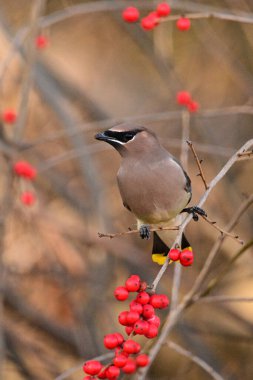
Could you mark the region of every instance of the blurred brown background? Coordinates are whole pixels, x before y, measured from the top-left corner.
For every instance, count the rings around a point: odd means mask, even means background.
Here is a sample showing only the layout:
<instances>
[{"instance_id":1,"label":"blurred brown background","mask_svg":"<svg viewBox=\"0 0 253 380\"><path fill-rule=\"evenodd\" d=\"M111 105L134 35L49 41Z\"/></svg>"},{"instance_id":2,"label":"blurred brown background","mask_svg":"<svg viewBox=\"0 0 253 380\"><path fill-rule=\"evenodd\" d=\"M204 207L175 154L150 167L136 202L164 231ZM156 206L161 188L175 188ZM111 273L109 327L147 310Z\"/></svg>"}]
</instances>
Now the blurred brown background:
<instances>
[{"instance_id":1,"label":"blurred brown background","mask_svg":"<svg viewBox=\"0 0 253 380\"><path fill-rule=\"evenodd\" d=\"M251 18L251 23L235 22L213 18L193 19L190 31L184 33L177 31L174 21L164 23L151 32L144 32L138 24L128 25L122 21L120 6L140 4L142 16L152 9L156 1L107 1L39 0L0 0L0 71L1 113L7 108L16 109L19 117L16 125L2 125L0 148L1 175L0 179L1 205L0 227L1 269L0 350L1 378L7 380L30 379L42 380L55 378L69 368L104 352L103 335L120 329L117 325L117 313L125 308L113 299L113 287L123 284L129 273L137 273L148 282L152 282L158 270L150 255L151 243L143 242L135 235L112 239L98 239L97 232L121 232L134 225L134 219L122 206L116 183L116 173L121 159L113 149L94 140L94 133L129 119L152 128L160 137L163 143L175 156L180 157L182 126L182 110L176 103L176 92L186 88L201 105L200 112L191 115L190 137L201 159L208 182L212 179L236 150L253 136L253 4L251 0L224 1L170 1L174 14L189 12L210 12L216 6L228 13L237 10ZM191 308L173 331L173 339L206 361L226 379L252 379L253 309L251 303L200 303ZM222 226L226 225L242 202L253 191L252 160L237 162L212 193L205 206L208 216ZM190 361L164 346L150 371L149 379L209 379L209 375ZM196 260L193 267L183 269L181 296L191 287L218 235L216 231L202 220L187 227L187 234L194 248ZM252 253L249 249L233 266L212 294L252 297ZM11 164L18 159L26 159L39 170L34 186L38 200L30 209L20 203L19 196L23 183L12 177ZM212 267L211 279L241 247L234 241L228 238ZM193 204L197 202L204 190L193 158L190 152L188 171L193 183ZM246 243L252 239L252 208L241 219L235 231ZM159 291L171 296L172 264L159 285ZM35 50L34 38L39 32L47 36L50 45L44 50ZM81 379L83 375L80 367L68 379ZM66 17L68 7L78 10L76 16ZM54 23L57 11L65 19ZM106 11L95 12L98 2ZM113 2L118 9L111 10Z\"/></svg>"}]
</instances>

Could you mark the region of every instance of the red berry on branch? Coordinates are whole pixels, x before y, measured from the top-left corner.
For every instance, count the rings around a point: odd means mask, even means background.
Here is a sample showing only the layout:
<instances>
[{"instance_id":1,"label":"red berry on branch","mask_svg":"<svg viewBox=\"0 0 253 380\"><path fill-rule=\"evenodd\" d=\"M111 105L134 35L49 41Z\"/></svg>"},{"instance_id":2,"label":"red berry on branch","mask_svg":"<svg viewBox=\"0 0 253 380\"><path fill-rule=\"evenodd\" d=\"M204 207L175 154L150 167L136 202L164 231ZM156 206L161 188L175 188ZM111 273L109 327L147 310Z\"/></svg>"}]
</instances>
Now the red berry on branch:
<instances>
[{"instance_id":1,"label":"red berry on branch","mask_svg":"<svg viewBox=\"0 0 253 380\"><path fill-rule=\"evenodd\" d=\"M104 337L104 346L109 349L113 349L117 347L118 345L118 339L116 335L114 334L109 334Z\"/></svg>"},{"instance_id":2,"label":"red berry on branch","mask_svg":"<svg viewBox=\"0 0 253 380\"><path fill-rule=\"evenodd\" d=\"M35 203L36 199L36 198L33 192L29 191L26 191L22 193L20 197L21 201L24 205L31 206Z\"/></svg>"},{"instance_id":3,"label":"red berry on branch","mask_svg":"<svg viewBox=\"0 0 253 380\"><path fill-rule=\"evenodd\" d=\"M89 375L87 376L86 376L82 379L85 380L93 380L94 378L94 377Z\"/></svg>"},{"instance_id":4,"label":"red berry on branch","mask_svg":"<svg viewBox=\"0 0 253 380\"><path fill-rule=\"evenodd\" d=\"M155 324L151 324L150 323L149 328L148 332L145 335L145 337L150 338L148 339L152 339L155 338L158 334L158 328Z\"/></svg>"},{"instance_id":5,"label":"red berry on branch","mask_svg":"<svg viewBox=\"0 0 253 380\"><path fill-rule=\"evenodd\" d=\"M189 92L185 91L179 91L177 94L177 103L180 105L185 105L187 106L191 101L191 96Z\"/></svg>"},{"instance_id":6,"label":"red berry on branch","mask_svg":"<svg viewBox=\"0 0 253 380\"><path fill-rule=\"evenodd\" d=\"M112 365L108 367L106 371L106 375L108 379L114 379L118 377L120 373L120 369L116 366Z\"/></svg>"},{"instance_id":7,"label":"red berry on branch","mask_svg":"<svg viewBox=\"0 0 253 380\"><path fill-rule=\"evenodd\" d=\"M100 372L102 368L102 364L99 361L91 360L84 363L83 368L84 372L90 375L96 375Z\"/></svg>"},{"instance_id":8,"label":"red berry on branch","mask_svg":"<svg viewBox=\"0 0 253 380\"><path fill-rule=\"evenodd\" d=\"M97 374L98 379L107 379L106 370L107 372L107 367L105 367L99 372L98 376Z\"/></svg>"},{"instance_id":9,"label":"red berry on branch","mask_svg":"<svg viewBox=\"0 0 253 380\"><path fill-rule=\"evenodd\" d=\"M147 304L143 306L143 311L142 313L143 317L147 319L152 317L155 313L154 307L151 304Z\"/></svg>"},{"instance_id":10,"label":"red berry on branch","mask_svg":"<svg viewBox=\"0 0 253 380\"><path fill-rule=\"evenodd\" d=\"M129 277L131 278L128 278L125 284L126 289L130 292L135 292L139 290L140 286L140 280L137 279L133 277Z\"/></svg>"},{"instance_id":11,"label":"red berry on branch","mask_svg":"<svg viewBox=\"0 0 253 380\"><path fill-rule=\"evenodd\" d=\"M181 265L186 266L191 266L193 263L194 259L193 252L191 250L187 249L186 249L182 251L180 255L180 261Z\"/></svg>"},{"instance_id":12,"label":"red berry on branch","mask_svg":"<svg viewBox=\"0 0 253 380\"><path fill-rule=\"evenodd\" d=\"M140 316L139 313L138 313L134 311L129 311L126 318L128 326L129 325L133 325L138 319L139 321Z\"/></svg>"},{"instance_id":13,"label":"red berry on branch","mask_svg":"<svg viewBox=\"0 0 253 380\"><path fill-rule=\"evenodd\" d=\"M136 359L136 365L139 367L144 367L148 365L149 363L149 357L145 354L141 354L137 356Z\"/></svg>"},{"instance_id":14,"label":"red berry on branch","mask_svg":"<svg viewBox=\"0 0 253 380\"><path fill-rule=\"evenodd\" d=\"M123 335L117 332L112 335L115 335L118 341L118 344L119 346L122 345L123 341L124 343L124 339Z\"/></svg>"},{"instance_id":15,"label":"red berry on branch","mask_svg":"<svg viewBox=\"0 0 253 380\"><path fill-rule=\"evenodd\" d=\"M142 17L141 24L142 28L145 30L151 30L155 28L158 24L158 21L159 19L156 13L157 12L151 12L150 14L143 18Z\"/></svg>"},{"instance_id":16,"label":"red berry on branch","mask_svg":"<svg viewBox=\"0 0 253 380\"><path fill-rule=\"evenodd\" d=\"M48 41L47 37L43 35L40 35L36 37L35 43L37 48L39 49L43 49L47 47L48 45Z\"/></svg>"},{"instance_id":17,"label":"red berry on branch","mask_svg":"<svg viewBox=\"0 0 253 380\"><path fill-rule=\"evenodd\" d=\"M120 313L118 317L118 320L121 325L126 326L128 325L127 318L127 316L129 312L128 311L124 311Z\"/></svg>"},{"instance_id":18,"label":"red berry on branch","mask_svg":"<svg viewBox=\"0 0 253 380\"><path fill-rule=\"evenodd\" d=\"M140 314L142 314L143 310L143 306L139 303L135 301L132 301L130 304L130 310L134 311Z\"/></svg>"},{"instance_id":19,"label":"red berry on branch","mask_svg":"<svg viewBox=\"0 0 253 380\"><path fill-rule=\"evenodd\" d=\"M120 355L115 356L115 358L113 360L114 365L117 367L121 368L125 366L127 362L127 358L128 359L125 355L118 354Z\"/></svg>"},{"instance_id":20,"label":"red berry on branch","mask_svg":"<svg viewBox=\"0 0 253 380\"><path fill-rule=\"evenodd\" d=\"M186 31L190 29L191 24L190 19L185 17L180 17L182 18L178 19L176 24L177 28L181 31Z\"/></svg>"},{"instance_id":21,"label":"red berry on branch","mask_svg":"<svg viewBox=\"0 0 253 380\"><path fill-rule=\"evenodd\" d=\"M144 335L148 332L149 328L149 323L146 321L140 319L135 323L134 327L134 331L135 333L140 335Z\"/></svg>"},{"instance_id":22,"label":"red berry on branch","mask_svg":"<svg viewBox=\"0 0 253 380\"><path fill-rule=\"evenodd\" d=\"M195 101L190 101L187 105L188 111L193 113L198 111L199 109L199 103Z\"/></svg>"},{"instance_id":23,"label":"red berry on branch","mask_svg":"<svg viewBox=\"0 0 253 380\"><path fill-rule=\"evenodd\" d=\"M157 15L160 17L164 17L168 16L171 12L171 9L169 5L167 4L169 3L164 2L159 4L158 5L156 11L157 11Z\"/></svg>"},{"instance_id":24,"label":"red berry on branch","mask_svg":"<svg viewBox=\"0 0 253 380\"><path fill-rule=\"evenodd\" d=\"M154 315L154 316L148 319L147 318L147 322L149 322L149 323L154 325L158 328L159 328L161 321L160 323L160 318L156 315Z\"/></svg>"},{"instance_id":25,"label":"red berry on branch","mask_svg":"<svg viewBox=\"0 0 253 380\"><path fill-rule=\"evenodd\" d=\"M138 353L141 349L141 345L133 340L129 339L130 340L126 340L123 345L123 351L129 354L134 354Z\"/></svg>"},{"instance_id":26,"label":"red berry on branch","mask_svg":"<svg viewBox=\"0 0 253 380\"><path fill-rule=\"evenodd\" d=\"M19 176L23 177L27 179L32 180L36 177L37 173L36 169L29 163L25 161L18 161L14 164L13 169L15 174Z\"/></svg>"},{"instance_id":27,"label":"red berry on branch","mask_svg":"<svg viewBox=\"0 0 253 380\"><path fill-rule=\"evenodd\" d=\"M167 296L165 295L159 294L161 295L155 294L150 297L150 303L154 308L158 308L161 309L166 308L169 304L169 300Z\"/></svg>"},{"instance_id":28,"label":"red berry on branch","mask_svg":"<svg viewBox=\"0 0 253 380\"><path fill-rule=\"evenodd\" d=\"M142 281L140 285L140 287L139 291L145 291L148 285L147 284L145 281Z\"/></svg>"},{"instance_id":29,"label":"red berry on branch","mask_svg":"<svg viewBox=\"0 0 253 380\"><path fill-rule=\"evenodd\" d=\"M126 326L125 329L126 334L129 335L133 332L134 327L132 326Z\"/></svg>"},{"instance_id":30,"label":"red berry on branch","mask_svg":"<svg viewBox=\"0 0 253 380\"><path fill-rule=\"evenodd\" d=\"M16 112L14 110L10 109L6 109L3 113L2 117L4 122L7 123L11 124L15 123L15 122L17 118Z\"/></svg>"},{"instance_id":31,"label":"red berry on branch","mask_svg":"<svg viewBox=\"0 0 253 380\"><path fill-rule=\"evenodd\" d=\"M130 374L135 372L136 370L136 364L134 359L130 358L129 357L126 364L122 369L122 371L127 374Z\"/></svg>"},{"instance_id":32,"label":"red berry on branch","mask_svg":"<svg viewBox=\"0 0 253 380\"><path fill-rule=\"evenodd\" d=\"M131 23L138 21L139 17L139 10L135 7L129 7L125 9L122 14L122 17L124 21Z\"/></svg>"},{"instance_id":33,"label":"red berry on branch","mask_svg":"<svg viewBox=\"0 0 253 380\"><path fill-rule=\"evenodd\" d=\"M172 261L176 261L179 260L180 253L181 253L179 249L170 249L169 253L169 257Z\"/></svg>"},{"instance_id":34,"label":"red berry on branch","mask_svg":"<svg viewBox=\"0 0 253 380\"><path fill-rule=\"evenodd\" d=\"M141 304L144 305L148 303L150 299L150 295L146 292L145 291L141 292L137 295L136 299L136 303L137 302Z\"/></svg>"},{"instance_id":35,"label":"red berry on branch","mask_svg":"<svg viewBox=\"0 0 253 380\"><path fill-rule=\"evenodd\" d=\"M125 287L121 286L120 286L115 289L114 294L115 298L119 301L123 301L127 299L129 295L129 293L128 291Z\"/></svg>"}]
</instances>

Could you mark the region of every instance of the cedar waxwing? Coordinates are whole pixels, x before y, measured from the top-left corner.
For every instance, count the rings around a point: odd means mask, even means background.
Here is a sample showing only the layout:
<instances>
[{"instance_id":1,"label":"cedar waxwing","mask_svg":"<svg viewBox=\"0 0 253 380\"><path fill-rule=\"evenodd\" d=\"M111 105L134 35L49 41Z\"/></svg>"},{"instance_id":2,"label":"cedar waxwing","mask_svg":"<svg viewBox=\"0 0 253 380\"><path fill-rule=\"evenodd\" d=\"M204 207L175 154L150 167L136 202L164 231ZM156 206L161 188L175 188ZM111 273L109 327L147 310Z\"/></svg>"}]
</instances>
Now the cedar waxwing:
<instances>
[{"instance_id":1,"label":"cedar waxwing","mask_svg":"<svg viewBox=\"0 0 253 380\"><path fill-rule=\"evenodd\" d=\"M178 161L162 146L154 133L145 127L126 124L121 124L96 135L95 138L106 142L113 146L119 153L122 158L121 165L117 174L118 185L124 206L135 215L141 238L146 239L150 239L150 225L158 225L161 227L178 226L182 220L181 212L193 213L194 220L198 218L196 214L206 215L204 211L196 207L185 208L192 196L190 179ZM153 261L163 264L171 246L176 238L177 231L167 230L163 231L154 232L154 238L152 255ZM191 246L183 234L181 245L182 249Z\"/></svg>"}]
</instances>

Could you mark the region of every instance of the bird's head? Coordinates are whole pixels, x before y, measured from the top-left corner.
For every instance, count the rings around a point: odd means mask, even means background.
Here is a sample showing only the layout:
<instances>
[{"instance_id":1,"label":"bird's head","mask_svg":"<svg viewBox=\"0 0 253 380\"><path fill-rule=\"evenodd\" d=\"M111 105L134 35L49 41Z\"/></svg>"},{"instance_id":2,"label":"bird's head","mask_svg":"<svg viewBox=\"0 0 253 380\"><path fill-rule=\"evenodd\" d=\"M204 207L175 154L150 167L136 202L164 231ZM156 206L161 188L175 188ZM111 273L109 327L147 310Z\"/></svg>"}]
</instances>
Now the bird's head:
<instances>
[{"instance_id":1,"label":"bird's head","mask_svg":"<svg viewBox=\"0 0 253 380\"><path fill-rule=\"evenodd\" d=\"M130 154L140 154L149 151L153 147L159 145L158 139L154 133L148 129L142 126L126 124L121 124L111 128L103 132L96 134L95 137L98 140L104 141L110 144L119 152L121 156L126 156Z\"/></svg>"}]
</instances>

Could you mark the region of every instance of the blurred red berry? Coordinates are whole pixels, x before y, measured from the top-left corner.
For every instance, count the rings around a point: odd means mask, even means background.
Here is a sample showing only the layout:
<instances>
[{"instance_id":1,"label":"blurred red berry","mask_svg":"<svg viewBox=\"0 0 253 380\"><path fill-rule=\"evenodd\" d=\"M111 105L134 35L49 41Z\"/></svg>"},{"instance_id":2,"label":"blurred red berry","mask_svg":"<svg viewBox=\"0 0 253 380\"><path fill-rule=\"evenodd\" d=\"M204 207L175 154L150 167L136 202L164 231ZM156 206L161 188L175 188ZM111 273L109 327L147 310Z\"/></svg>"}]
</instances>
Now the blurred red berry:
<instances>
[{"instance_id":1,"label":"blurred red berry","mask_svg":"<svg viewBox=\"0 0 253 380\"><path fill-rule=\"evenodd\" d=\"M31 206L35 203L36 199L35 194L33 192L29 191L26 191L22 193L20 198L22 203L25 205L30 206Z\"/></svg>"},{"instance_id":2,"label":"blurred red berry","mask_svg":"<svg viewBox=\"0 0 253 380\"><path fill-rule=\"evenodd\" d=\"M98 379L107 379L106 370L107 372L107 367L105 367L99 372L98 376L97 374Z\"/></svg>"},{"instance_id":3,"label":"blurred red berry","mask_svg":"<svg viewBox=\"0 0 253 380\"><path fill-rule=\"evenodd\" d=\"M135 323L134 327L134 331L135 333L140 335L144 335L148 332L149 328L149 323L146 321L140 319Z\"/></svg>"},{"instance_id":4,"label":"blurred red berry","mask_svg":"<svg viewBox=\"0 0 253 380\"><path fill-rule=\"evenodd\" d=\"M126 318L128 326L129 325L133 325L140 317L139 313L134 311L129 311Z\"/></svg>"},{"instance_id":5,"label":"blurred red berry","mask_svg":"<svg viewBox=\"0 0 253 380\"><path fill-rule=\"evenodd\" d=\"M133 340L129 339L130 340L126 340L123 345L123 351L129 354L134 354L138 353L141 349L141 347L139 343Z\"/></svg>"},{"instance_id":6,"label":"blurred red berry","mask_svg":"<svg viewBox=\"0 0 253 380\"><path fill-rule=\"evenodd\" d=\"M137 302L141 304L144 305L148 303L150 299L150 295L146 292L145 291L141 292L137 295L136 299L136 303Z\"/></svg>"},{"instance_id":7,"label":"blurred red berry","mask_svg":"<svg viewBox=\"0 0 253 380\"><path fill-rule=\"evenodd\" d=\"M120 368L125 366L127 362L127 358L128 359L125 355L118 354L120 355L115 356L115 359L114 357L113 362L115 366Z\"/></svg>"},{"instance_id":8,"label":"blurred red berry","mask_svg":"<svg viewBox=\"0 0 253 380\"><path fill-rule=\"evenodd\" d=\"M179 91L177 94L177 103L180 105L188 105L191 101L191 96L189 92L185 91Z\"/></svg>"},{"instance_id":9,"label":"blurred red berry","mask_svg":"<svg viewBox=\"0 0 253 380\"><path fill-rule=\"evenodd\" d=\"M165 295L159 294L155 294L150 297L150 303L154 308L158 308L161 309L166 308L169 304L169 300L167 296Z\"/></svg>"},{"instance_id":10,"label":"blurred red berry","mask_svg":"<svg viewBox=\"0 0 253 380\"><path fill-rule=\"evenodd\" d=\"M36 38L35 43L37 48L39 49L43 49L47 47L48 45L48 38L44 35L38 35Z\"/></svg>"},{"instance_id":11,"label":"blurred red berry","mask_svg":"<svg viewBox=\"0 0 253 380\"><path fill-rule=\"evenodd\" d=\"M112 365L108 367L106 371L106 375L108 379L114 379L118 377L120 373L120 369L116 366Z\"/></svg>"},{"instance_id":12,"label":"blurred red berry","mask_svg":"<svg viewBox=\"0 0 253 380\"><path fill-rule=\"evenodd\" d=\"M122 17L124 21L131 23L138 21L139 17L139 10L135 7L132 6L125 9L122 14Z\"/></svg>"},{"instance_id":13,"label":"blurred red berry","mask_svg":"<svg viewBox=\"0 0 253 380\"><path fill-rule=\"evenodd\" d=\"M118 345L120 345L124 342L124 338L123 335L117 332L116 333L112 334L116 336L118 341Z\"/></svg>"},{"instance_id":14,"label":"blurred red berry","mask_svg":"<svg viewBox=\"0 0 253 380\"><path fill-rule=\"evenodd\" d=\"M182 18L178 19L176 24L177 28L181 31L186 31L190 29L191 24L190 19L185 17L180 17Z\"/></svg>"},{"instance_id":15,"label":"blurred red berry","mask_svg":"<svg viewBox=\"0 0 253 380\"><path fill-rule=\"evenodd\" d=\"M37 173L36 169L29 163L25 161L19 161L14 164L13 169L16 175L23 177L24 177L27 179L32 180L36 177Z\"/></svg>"},{"instance_id":16,"label":"blurred red berry","mask_svg":"<svg viewBox=\"0 0 253 380\"><path fill-rule=\"evenodd\" d=\"M85 380L93 380L94 378L94 377L89 375L87 376L86 376L82 379Z\"/></svg>"},{"instance_id":17,"label":"blurred red berry","mask_svg":"<svg viewBox=\"0 0 253 380\"><path fill-rule=\"evenodd\" d=\"M150 338L148 339L152 339L155 338L158 334L158 327L154 324L149 324L149 328L147 334L146 332L145 337Z\"/></svg>"},{"instance_id":18,"label":"blurred red berry","mask_svg":"<svg viewBox=\"0 0 253 380\"><path fill-rule=\"evenodd\" d=\"M118 320L121 325L126 326L128 325L127 319L128 311L124 311L120 313L118 317Z\"/></svg>"},{"instance_id":19,"label":"blurred red berry","mask_svg":"<svg viewBox=\"0 0 253 380\"><path fill-rule=\"evenodd\" d=\"M164 17L168 16L171 12L171 9L167 2L163 2L157 5L157 7L156 12L157 10L157 15L160 17Z\"/></svg>"},{"instance_id":20,"label":"blurred red berry","mask_svg":"<svg viewBox=\"0 0 253 380\"><path fill-rule=\"evenodd\" d=\"M116 335L114 334L109 334L104 337L104 346L109 349L113 349L117 347L119 343L118 344L118 339Z\"/></svg>"},{"instance_id":21,"label":"blurred red berry","mask_svg":"<svg viewBox=\"0 0 253 380\"><path fill-rule=\"evenodd\" d=\"M119 301L123 301L127 299L129 295L129 293L128 291L125 287L121 286L120 286L115 289L114 294L115 298Z\"/></svg>"},{"instance_id":22,"label":"blurred red berry","mask_svg":"<svg viewBox=\"0 0 253 380\"><path fill-rule=\"evenodd\" d=\"M15 123L15 122L17 118L16 112L14 110L10 109L6 109L3 113L2 117L4 122L11 124Z\"/></svg>"},{"instance_id":23,"label":"blurred red berry","mask_svg":"<svg viewBox=\"0 0 253 380\"><path fill-rule=\"evenodd\" d=\"M156 315L152 316L151 318L147 319L147 323L148 321L149 323L154 325L158 328L159 328L161 321L160 323L160 318Z\"/></svg>"},{"instance_id":24,"label":"blurred red berry","mask_svg":"<svg viewBox=\"0 0 253 380\"><path fill-rule=\"evenodd\" d=\"M129 357L126 364L122 369L122 371L127 374L130 374L135 372L136 370L136 364L134 359L130 358Z\"/></svg>"},{"instance_id":25,"label":"blurred red berry","mask_svg":"<svg viewBox=\"0 0 253 380\"><path fill-rule=\"evenodd\" d=\"M152 317L155 313L154 307L151 304L147 304L143 306L143 311L142 313L143 317L147 319Z\"/></svg>"},{"instance_id":26,"label":"blurred red berry","mask_svg":"<svg viewBox=\"0 0 253 380\"><path fill-rule=\"evenodd\" d=\"M136 359L136 365L140 367L144 367L148 365L149 363L149 357L145 354L141 354L137 356Z\"/></svg>"},{"instance_id":27,"label":"blurred red berry","mask_svg":"<svg viewBox=\"0 0 253 380\"><path fill-rule=\"evenodd\" d=\"M141 25L144 30L151 30L155 28L158 24L158 19L159 19L156 13L157 12L153 12L141 19Z\"/></svg>"},{"instance_id":28,"label":"blurred red berry","mask_svg":"<svg viewBox=\"0 0 253 380\"><path fill-rule=\"evenodd\" d=\"M190 101L187 105L188 111L193 113L198 111L199 109L199 103L195 101Z\"/></svg>"},{"instance_id":29,"label":"blurred red berry","mask_svg":"<svg viewBox=\"0 0 253 380\"><path fill-rule=\"evenodd\" d=\"M192 265L194 260L194 256L192 251L188 249L186 249L182 251L180 255L180 261L181 265L186 266L190 266Z\"/></svg>"},{"instance_id":30,"label":"blurred red berry","mask_svg":"<svg viewBox=\"0 0 253 380\"><path fill-rule=\"evenodd\" d=\"M84 372L90 375L96 375L100 372L102 368L102 364L99 361L91 360L84 363L83 368Z\"/></svg>"},{"instance_id":31,"label":"blurred red berry","mask_svg":"<svg viewBox=\"0 0 253 380\"><path fill-rule=\"evenodd\" d=\"M130 304L130 310L134 311L140 314L143 312L143 307L139 302L133 301Z\"/></svg>"},{"instance_id":32,"label":"blurred red berry","mask_svg":"<svg viewBox=\"0 0 253 380\"><path fill-rule=\"evenodd\" d=\"M130 292L135 292L139 290L140 286L140 280L136 279L138 278L131 277L127 279L125 285L126 289Z\"/></svg>"},{"instance_id":33,"label":"blurred red berry","mask_svg":"<svg viewBox=\"0 0 253 380\"><path fill-rule=\"evenodd\" d=\"M129 335L133 332L134 327L132 326L126 326L125 329L126 334Z\"/></svg>"},{"instance_id":34,"label":"blurred red berry","mask_svg":"<svg viewBox=\"0 0 253 380\"><path fill-rule=\"evenodd\" d=\"M178 249L170 249L169 253L169 257L172 261L176 261L179 260L180 252L180 250Z\"/></svg>"}]
</instances>

